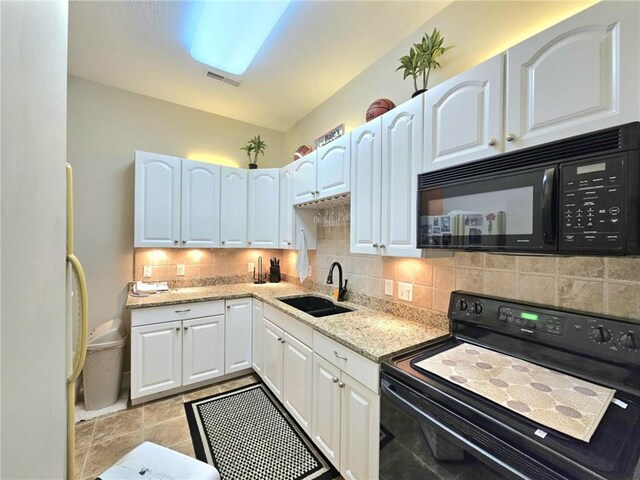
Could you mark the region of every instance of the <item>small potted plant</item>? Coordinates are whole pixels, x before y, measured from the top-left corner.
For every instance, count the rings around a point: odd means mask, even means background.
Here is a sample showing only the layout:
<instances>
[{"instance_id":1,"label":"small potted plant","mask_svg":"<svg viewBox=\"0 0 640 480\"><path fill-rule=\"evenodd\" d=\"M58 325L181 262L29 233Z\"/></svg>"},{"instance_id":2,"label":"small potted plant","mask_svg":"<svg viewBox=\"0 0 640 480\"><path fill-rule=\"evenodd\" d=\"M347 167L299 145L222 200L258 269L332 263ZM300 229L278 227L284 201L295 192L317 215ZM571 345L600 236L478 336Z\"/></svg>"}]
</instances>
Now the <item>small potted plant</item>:
<instances>
[{"instance_id":1,"label":"small potted plant","mask_svg":"<svg viewBox=\"0 0 640 480\"><path fill-rule=\"evenodd\" d=\"M245 146L241 147L241 150L245 151L249 159L249 169L256 169L257 165L258 155L264 155L265 149L269 146L260 138L260 134L247 141Z\"/></svg>"},{"instance_id":2,"label":"small potted plant","mask_svg":"<svg viewBox=\"0 0 640 480\"><path fill-rule=\"evenodd\" d=\"M395 71L403 70L403 80L410 76L413 78L415 92L412 98L426 91L427 89L430 71L441 67L438 60L445 52L454 46L443 46L444 38L436 27L435 27L431 35L425 34L419 43L414 44L411 48L408 55L403 56L399 59L400 65ZM422 76L422 88L418 89L418 78Z\"/></svg>"}]
</instances>

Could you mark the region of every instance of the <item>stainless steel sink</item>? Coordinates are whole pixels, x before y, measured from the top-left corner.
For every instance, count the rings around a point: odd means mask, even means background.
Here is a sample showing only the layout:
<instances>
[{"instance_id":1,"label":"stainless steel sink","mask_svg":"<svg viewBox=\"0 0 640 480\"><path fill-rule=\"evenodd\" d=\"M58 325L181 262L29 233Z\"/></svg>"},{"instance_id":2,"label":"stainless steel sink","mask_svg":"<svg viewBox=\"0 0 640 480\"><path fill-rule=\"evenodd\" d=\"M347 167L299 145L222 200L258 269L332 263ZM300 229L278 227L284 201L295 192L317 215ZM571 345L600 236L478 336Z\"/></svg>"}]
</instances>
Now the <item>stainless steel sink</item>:
<instances>
[{"instance_id":1,"label":"stainless steel sink","mask_svg":"<svg viewBox=\"0 0 640 480\"><path fill-rule=\"evenodd\" d=\"M351 309L338 305L323 297L312 295L306 295L301 297L289 298L280 298L279 300L286 304L315 317L323 317L353 311Z\"/></svg>"}]
</instances>

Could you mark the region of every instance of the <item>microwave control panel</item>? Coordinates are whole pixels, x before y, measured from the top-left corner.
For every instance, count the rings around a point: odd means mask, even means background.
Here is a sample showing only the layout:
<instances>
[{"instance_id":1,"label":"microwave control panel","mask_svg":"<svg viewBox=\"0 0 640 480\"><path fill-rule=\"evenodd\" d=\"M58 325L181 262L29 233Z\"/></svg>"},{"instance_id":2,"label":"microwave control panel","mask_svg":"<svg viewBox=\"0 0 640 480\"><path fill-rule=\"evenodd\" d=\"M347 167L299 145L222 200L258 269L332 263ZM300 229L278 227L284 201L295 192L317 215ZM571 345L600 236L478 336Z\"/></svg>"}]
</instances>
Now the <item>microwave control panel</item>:
<instances>
[{"instance_id":1,"label":"microwave control panel","mask_svg":"<svg viewBox=\"0 0 640 480\"><path fill-rule=\"evenodd\" d=\"M599 159L589 162L583 161L561 165L560 186L560 251L585 250L619 250L625 247L625 205L624 158L619 155Z\"/></svg>"}]
</instances>

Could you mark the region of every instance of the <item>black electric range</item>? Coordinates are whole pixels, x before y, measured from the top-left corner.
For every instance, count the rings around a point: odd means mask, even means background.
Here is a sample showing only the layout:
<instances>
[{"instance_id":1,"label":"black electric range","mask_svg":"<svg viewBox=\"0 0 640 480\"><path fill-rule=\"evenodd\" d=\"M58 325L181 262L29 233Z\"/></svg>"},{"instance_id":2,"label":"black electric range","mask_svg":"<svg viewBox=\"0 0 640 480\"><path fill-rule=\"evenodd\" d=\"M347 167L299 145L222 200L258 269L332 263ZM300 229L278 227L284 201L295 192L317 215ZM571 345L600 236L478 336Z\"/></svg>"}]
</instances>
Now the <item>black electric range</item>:
<instances>
[{"instance_id":1,"label":"black electric range","mask_svg":"<svg viewBox=\"0 0 640 480\"><path fill-rule=\"evenodd\" d=\"M404 467L411 470L410 461L428 465L435 458L446 465L469 454L488 466L495 478L566 480L640 480L640 323L540 305L458 291L452 293L449 309L452 336L382 363L381 388L382 394L381 427L388 439L407 437L397 450L404 449ZM616 390L614 398L589 442L579 440L536 423L456 384L415 366L417 362L464 343L476 345ZM388 441L382 443L380 455L380 478L393 478L394 472L385 472L385 465L395 465L385 457Z\"/></svg>"}]
</instances>

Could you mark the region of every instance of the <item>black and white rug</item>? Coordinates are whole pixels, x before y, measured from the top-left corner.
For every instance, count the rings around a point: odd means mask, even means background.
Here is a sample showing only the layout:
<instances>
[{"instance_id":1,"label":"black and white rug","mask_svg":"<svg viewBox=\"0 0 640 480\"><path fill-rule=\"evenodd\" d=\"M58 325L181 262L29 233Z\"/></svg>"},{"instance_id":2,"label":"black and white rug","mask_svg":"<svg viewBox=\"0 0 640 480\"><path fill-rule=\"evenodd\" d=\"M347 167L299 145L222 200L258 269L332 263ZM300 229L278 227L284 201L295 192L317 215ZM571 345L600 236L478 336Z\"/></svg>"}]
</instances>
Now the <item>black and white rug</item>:
<instances>
[{"instance_id":1,"label":"black and white rug","mask_svg":"<svg viewBox=\"0 0 640 480\"><path fill-rule=\"evenodd\" d=\"M322 455L263 383L258 383L203 399L185 403L185 407L196 456L200 460L213 465L219 470L222 480L330 480L340 475Z\"/></svg>"}]
</instances>

